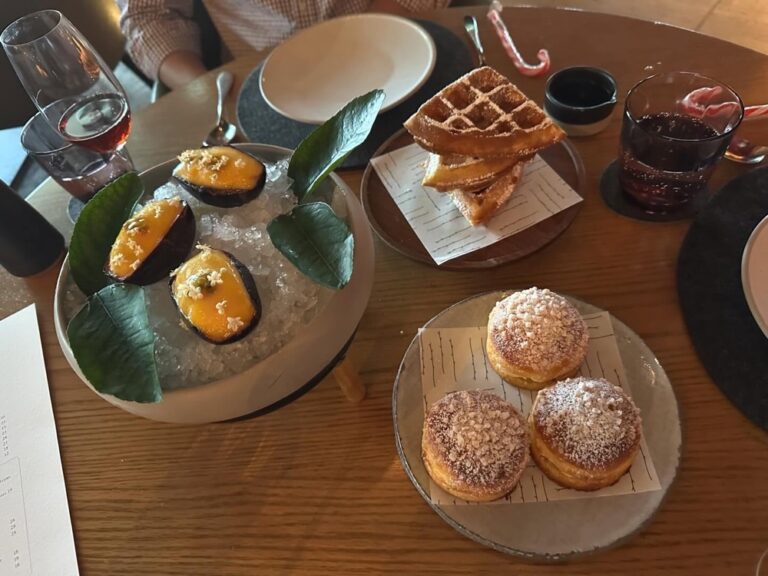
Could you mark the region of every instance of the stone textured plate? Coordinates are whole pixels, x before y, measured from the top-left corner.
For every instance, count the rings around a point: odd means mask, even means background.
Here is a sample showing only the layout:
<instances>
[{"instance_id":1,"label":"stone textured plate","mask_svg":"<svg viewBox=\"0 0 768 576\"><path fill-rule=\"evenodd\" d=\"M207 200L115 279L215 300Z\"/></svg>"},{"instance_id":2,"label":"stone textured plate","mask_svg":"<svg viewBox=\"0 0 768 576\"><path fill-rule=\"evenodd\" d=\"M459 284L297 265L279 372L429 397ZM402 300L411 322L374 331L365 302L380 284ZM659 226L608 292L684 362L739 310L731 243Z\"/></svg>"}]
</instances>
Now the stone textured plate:
<instances>
[{"instance_id":1,"label":"stone textured plate","mask_svg":"<svg viewBox=\"0 0 768 576\"><path fill-rule=\"evenodd\" d=\"M413 94L429 77L435 64L436 52L432 37L421 27L408 19L384 14L361 14L331 19L302 31L281 44L268 56L260 75L260 89L265 100L276 112L296 121L312 124L321 124L331 117L353 98L377 88L383 89L386 97L382 107L382 112L392 108Z\"/></svg>"},{"instance_id":2,"label":"stone textured plate","mask_svg":"<svg viewBox=\"0 0 768 576\"><path fill-rule=\"evenodd\" d=\"M413 20L430 35L435 45L436 59L434 70L418 91L398 105L387 111L379 114L370 133L363 144L354 150L339 168L365 168L373 154L387 138L403 127L403 122L415 112L420 105L445 86L474 68L474 61L465 40L444 27L428 20ZM248 141L277 145L293 149L317 127L294 121L274 111L264 99L260 89L262 62L243 81L237 101L237 120L242 133Z\"/></svg>"},{"instance_id":3,"label":"stone textured plate","mask_svg":"<svg viewBox=\"0 0 768 576\"><path fill-rule=\"evenodd\" d=\"M619 349L630 384L632 396L642 413L644 434L661 484L660 491L577 500L504 505L437 506L429 499L429 478L421 458L423 406L418 337L411 342L399 369L393 392L393 414L396 444L404 468L417 490L438 515L461 534L495 550L540 562L563 561L618 545L636 533L648 523L661 504L676 475L681 450L681 428L676 398L667 376L653 353L634 331L612 316ZM510 292L491 292L467 299L443 311L426 324L425 328L471 327L484 324L493 305ZM584 314L602 312L599 308L569 297L572 304Z\"/></svg>"},{"instance_id":4,"label":"stone textured plate","mask_svg":"<svg viewBox=\"0 0 768 576\"><path fill-rule=\"evenodd\" d=\"M743 253L742 264L742 283L746 299L753 316L764 334L768 337L768 216L757 225L757 226L748 240Z\"/></svg>"}]
</instances>

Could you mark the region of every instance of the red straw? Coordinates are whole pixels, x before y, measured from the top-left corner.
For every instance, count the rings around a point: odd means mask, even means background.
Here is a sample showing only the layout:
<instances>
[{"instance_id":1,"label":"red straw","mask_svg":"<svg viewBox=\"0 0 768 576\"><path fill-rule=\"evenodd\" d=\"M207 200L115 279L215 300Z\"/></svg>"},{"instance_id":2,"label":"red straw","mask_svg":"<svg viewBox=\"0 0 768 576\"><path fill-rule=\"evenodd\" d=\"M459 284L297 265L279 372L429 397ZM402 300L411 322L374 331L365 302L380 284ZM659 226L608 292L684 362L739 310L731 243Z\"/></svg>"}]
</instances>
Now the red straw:
<instances>
[{"instance_id":1,"label":"red straw","mask_svg":"<svg viewBox=\"0 0 768 576\"><path fill-rule=\"evenodd\" d=\"M545 49L540 49L537 55L539 60L539 64L533 65L526 63L515 45L510 35L508 30L501 17L502 5L496 0L494 0L490 6L487 16L490 21L494 26L501 42L508 55L512 60L517 70L522 74L526 76L533 77L545 74L549 71L551 63L548 51Z\"/></svg>"}]
</instances>

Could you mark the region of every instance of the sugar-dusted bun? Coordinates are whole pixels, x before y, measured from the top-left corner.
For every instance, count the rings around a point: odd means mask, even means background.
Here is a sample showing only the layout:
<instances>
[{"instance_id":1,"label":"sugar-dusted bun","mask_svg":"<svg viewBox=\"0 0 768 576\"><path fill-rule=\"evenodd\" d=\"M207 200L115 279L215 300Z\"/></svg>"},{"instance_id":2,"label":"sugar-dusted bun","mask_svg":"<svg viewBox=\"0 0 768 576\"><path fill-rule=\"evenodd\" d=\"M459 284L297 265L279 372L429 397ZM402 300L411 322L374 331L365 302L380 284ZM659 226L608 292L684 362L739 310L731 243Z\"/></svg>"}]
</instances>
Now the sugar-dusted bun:
<instances>
[{"instance_id":1,"label":"sugar-dusted bun","mask_svg":"<svg viewBox=\"0 0 768 576\"><path fill-rule=\"evenodd\" d=\"M461 391L448 394L432 406L425 417L422 441L422 455L427 471L435 482L448 493L468 501L491 501L502 497L514 489L529 461L529 442L526 421L513 406L492 393L481 391Z\"/></svg>"},{"instance_id":2,"label":"sugar-dusted bun","mask_svg":"<svg viewBox=\"0 0 768 576\"><path fill-rule=\"evenodd\" d=\"M533 287L510 295L497 303L489 315L486 349L489 361L502 378L513 385L534 390L539 390L562 378L574 375L586 357L589 337L586 324L577 310L563 297L548 290Z\"/></svg>"},{"instance_id":3,"label":"sugar-dusted bun","mask_svg":"<svg viewBox=\"0 0 768 576\"><path fill-rule=\"evenodd\" d=\"M640 412L631 399L621 388L605 380L579 377L562 381L538 393L529 416L533 457L540 469L552 480L563 486L580 490L595 490L615 483L630 467L638 450L641 437L641 423Z\"/></svg>"}]
</instances>

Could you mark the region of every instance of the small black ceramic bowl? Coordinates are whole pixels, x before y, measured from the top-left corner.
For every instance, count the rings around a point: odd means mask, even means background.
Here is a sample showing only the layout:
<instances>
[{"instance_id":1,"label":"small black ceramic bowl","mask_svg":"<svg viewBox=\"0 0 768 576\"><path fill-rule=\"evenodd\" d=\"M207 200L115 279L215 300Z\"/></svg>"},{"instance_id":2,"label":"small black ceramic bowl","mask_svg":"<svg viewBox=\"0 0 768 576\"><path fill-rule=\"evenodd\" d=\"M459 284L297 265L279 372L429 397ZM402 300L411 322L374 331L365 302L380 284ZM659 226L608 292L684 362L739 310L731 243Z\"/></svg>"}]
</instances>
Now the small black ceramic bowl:
<instances>
[{"instance_id":1,"label":"small black ceramic bowl","mask_svg":"<svg viewBox=\"0 0 768 576\"><path fill-rule=\"evenodd\" d=\"M592 67L579 66L562 69L550 76L546 84L544 106L546 111L563 129L570 136L585 136L598 133L606 127L617 100L617 86L615 80L607 71Z\"/></svg>"}]
</instances>

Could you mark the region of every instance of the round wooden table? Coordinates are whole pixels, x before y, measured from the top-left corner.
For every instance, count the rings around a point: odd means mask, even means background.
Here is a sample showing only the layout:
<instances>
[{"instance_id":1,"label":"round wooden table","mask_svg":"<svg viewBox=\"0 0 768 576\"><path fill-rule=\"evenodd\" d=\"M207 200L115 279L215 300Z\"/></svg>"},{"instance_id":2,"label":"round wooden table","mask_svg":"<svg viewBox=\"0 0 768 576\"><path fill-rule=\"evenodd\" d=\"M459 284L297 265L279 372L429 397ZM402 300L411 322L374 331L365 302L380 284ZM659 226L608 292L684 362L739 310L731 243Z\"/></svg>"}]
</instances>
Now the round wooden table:
<instances>
[{"instance_id":1,"label":"round wooden table","mask_svg":"<svg viewBox=\"0 0 768 576\"><path fill-rule=\"evenodd\" d=\"M768 449L766 434L749 423L710 382L692 348L680 312L675 285L676 258L689 222L654 224L625 219L606 208L598 194L599 175L616 154L620 124L618 111L607 131L575 142L587 168L587 193L582 211L562 237L529 258L491 270L458 272L438 270L409 261L378 242L375 288L350 354L368 388L368 398L360 404L349 404L330 380L283 409L258 419L201 426L176 426L145 421L114 408L89 391L67 366L53 332L52 301L55 269L27 282L3 275L0 315L5 316L32 300L37 302L80 564L83 575L296 574L578 574L751 575L768 541ZM395 451L390 406L393 379L405 349L423 323L449 305L478 292L532 285L568 293L608 310L640 334L656 353L676 389L683 415L684 449L678 478L656 519L632 542L567 567L530 565L484 548L458 535L429 509L406 478ZM748 103L762 103L768 94L768 56L678 28L612 16L550 9L508 8L503 15L521 50L530 57L540 46L549 48L554 68L582 64L604 67L616 75L622 95L650 70L692 69L730 83ZM214 120L214 72L137 113L129 148L141 170L198 144ZM463 14L476 13L490 62L541 103L545 80L520 77L504 54L481 8L449 10L426 15L460 34ZM52 183L45 183L29 200L67 233L64 209L68 197ZM264 55L256 54L227 65L240 83ZM743 168L724 163L717 175L720 183L742 172ZM360 171L343 174L352 187L359 187ZM228 114L233 119L236 86Z\"/></svg>"}]
</instances>

